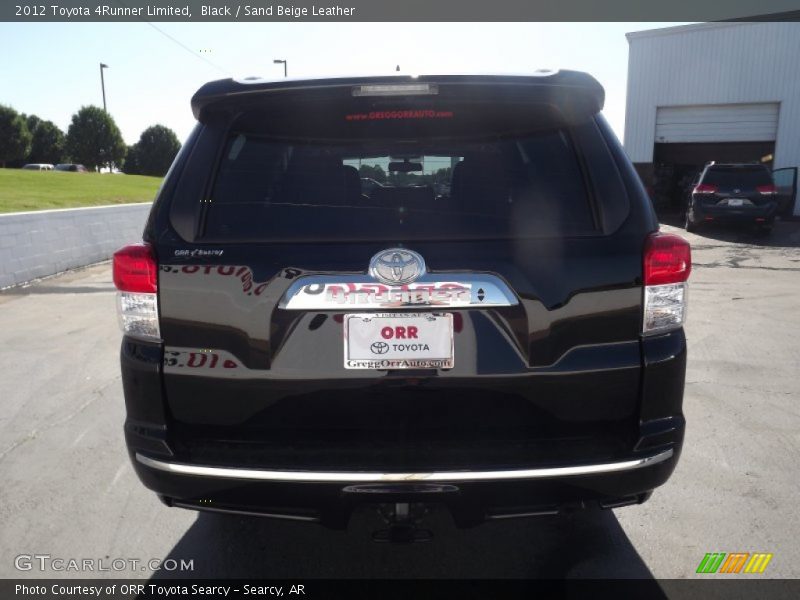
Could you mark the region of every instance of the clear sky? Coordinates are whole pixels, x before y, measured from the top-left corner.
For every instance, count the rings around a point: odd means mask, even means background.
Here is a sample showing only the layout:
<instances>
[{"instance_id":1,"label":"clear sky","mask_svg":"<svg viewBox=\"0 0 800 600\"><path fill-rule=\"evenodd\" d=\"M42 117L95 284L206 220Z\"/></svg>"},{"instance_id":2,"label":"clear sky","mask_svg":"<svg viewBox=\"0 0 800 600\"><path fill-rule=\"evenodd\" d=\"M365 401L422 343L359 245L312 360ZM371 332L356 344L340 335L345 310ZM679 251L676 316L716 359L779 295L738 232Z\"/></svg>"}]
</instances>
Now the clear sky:
<instances>
[{"instance_id":1,"label":"clear sky","mask_svg":"<svg viewBox=\"0 0 800 600\"><path fill-rule=\"evenodd\" d=\"M392 74L398 64L405 73L525 73L541 67L584 70L595 76L606 89L606 116L619 137L623 135L628 48L625 32L675 25L679 23L353 23L154 23L159 31L147 23L4 23L0 23L0 57L0 103L54 122L66 131L73 113L86 104L102 105L99 62L106 63L105 80L108 109L118 124L127 143L133 144L146 127L158 123L171 127L183 141L194 124L189 104L190 96L206 81L232 76L283 76L283 67L272 63L275 58L287 59L290 77L359 74Z\"/></svg>"}]
</instances>

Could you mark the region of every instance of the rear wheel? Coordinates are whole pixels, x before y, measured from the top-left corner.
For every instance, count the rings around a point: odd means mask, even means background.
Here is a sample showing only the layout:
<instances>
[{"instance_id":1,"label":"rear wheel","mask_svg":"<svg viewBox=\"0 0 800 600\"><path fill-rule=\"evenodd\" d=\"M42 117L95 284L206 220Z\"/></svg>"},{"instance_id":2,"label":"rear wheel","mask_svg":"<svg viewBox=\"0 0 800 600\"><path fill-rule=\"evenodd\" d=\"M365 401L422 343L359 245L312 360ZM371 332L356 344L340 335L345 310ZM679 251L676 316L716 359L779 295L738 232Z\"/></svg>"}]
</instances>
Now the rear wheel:
<instances>
[{"instance_id":1,"label":"rear wheel","mask_svg":"<svg viewBox=\"0 0 800 600\"><path fill-rule=\"evenodd\" d=\"M685 216L685 220L684 227L687 232L694 232L698 230L698 226L694 219L693 209L690 207L686 209Z\"/></svg>"}]
</instances>

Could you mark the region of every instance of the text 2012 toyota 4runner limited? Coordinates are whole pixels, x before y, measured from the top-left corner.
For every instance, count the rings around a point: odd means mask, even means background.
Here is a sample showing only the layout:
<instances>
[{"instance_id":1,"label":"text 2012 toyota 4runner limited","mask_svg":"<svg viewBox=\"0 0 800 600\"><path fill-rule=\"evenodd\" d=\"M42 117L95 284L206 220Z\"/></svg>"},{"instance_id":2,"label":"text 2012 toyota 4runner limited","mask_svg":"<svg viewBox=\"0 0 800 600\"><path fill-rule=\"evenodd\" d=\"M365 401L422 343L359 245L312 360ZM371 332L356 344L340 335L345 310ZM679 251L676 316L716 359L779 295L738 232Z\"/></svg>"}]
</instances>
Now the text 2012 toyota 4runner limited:
<instances>
[{"instance_id":1,"label":"text 2012 toyota 4runner limited","mask_svg":"<svg viewBox=\"0 0 800 600\"><path fill-rule=\"evenodd\" d=\"M412 521L420 506L446 505L460 527L491 518L545 514L587 505L612 507L643 502L673 472L685 432L682 412L686 351L683 328L691 250L682 238L662 233L639 179L601 114L604 89L588 74L561 71L522 76L449 76L346 78L301 81L223 80L204 85L191 100L198 125L179 153L157 197L141 243L117 251L113 266L123 332L121 363L127 413L125 432L131 458L141 480L170 506L315 521L341 527L358 504L376 504L397 528Z\"/></svg>"}]
</instances>

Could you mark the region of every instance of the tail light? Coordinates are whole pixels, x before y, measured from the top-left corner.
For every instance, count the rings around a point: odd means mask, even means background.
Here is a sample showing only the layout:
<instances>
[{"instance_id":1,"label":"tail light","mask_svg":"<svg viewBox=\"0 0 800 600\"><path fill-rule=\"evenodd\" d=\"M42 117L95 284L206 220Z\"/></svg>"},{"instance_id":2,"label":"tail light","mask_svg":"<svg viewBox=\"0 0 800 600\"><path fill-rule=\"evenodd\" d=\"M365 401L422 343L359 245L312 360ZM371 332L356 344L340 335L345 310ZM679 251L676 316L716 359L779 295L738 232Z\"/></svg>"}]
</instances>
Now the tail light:
<instances>
[{"instance_id":1,"label":"tail light","mask_svg":"<svg viewBox=\"0 0 800 600\"><path fill-rule=\"evenodd\" d=\"M124 334L149 341L160 341L160 334L157 303L157 263L152 248L147 244L134 244L122 248L113 254L113 281L118 290L117 299L117 306L120 325Z\"/></svg>"},{"instance_id":2,"label":"tail light","mask_svg":"<svg viewBox=\"0 0 800 600\"><path fill-rule=\"evenodd\" d=\"M718 189L717 185L707 184L699 184L694 188L693 193L698 194L712 194L717 193Z\"/></svg>"},{"instance_id":3,"label":"tail light","mask_svg":"<svg viewBox=\"0 0 800 600\"><path fill-rule=\"evenodd\" d=\"M777 194L777 190L775 185L771 184L765 185L757 186L757 190L760 194L765 195L773 195Z\"/></svg>"},{"instance_id":4,"label":"tail light","mask_svg":"<svg viewBox=\"0 0 800 600\"><path fill-rule=\"evenodd\" d=\"M689 243L680 236L655 232L648 237L645 244L643 269L644 273L644 305L643 334L648 335L664 332L681 327L685 320L687 300L687 281L691 271L691 252Z\"/></svg>"}]
</instances>

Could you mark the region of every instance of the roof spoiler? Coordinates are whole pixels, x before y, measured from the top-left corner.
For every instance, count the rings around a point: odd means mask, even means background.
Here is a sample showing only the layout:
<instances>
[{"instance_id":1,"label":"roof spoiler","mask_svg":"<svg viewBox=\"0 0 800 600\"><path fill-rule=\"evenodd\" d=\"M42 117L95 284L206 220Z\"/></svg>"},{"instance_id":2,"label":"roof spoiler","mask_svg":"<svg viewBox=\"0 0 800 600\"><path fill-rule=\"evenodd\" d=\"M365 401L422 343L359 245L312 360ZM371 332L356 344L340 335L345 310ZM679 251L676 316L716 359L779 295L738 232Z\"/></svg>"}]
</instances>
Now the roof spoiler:
<instances>
[{"instance_id":1,"label":"roof spoiler","mask_svg":"<svg viewBox=\"0 0 800 600\"><path fill-rule=\"evenodd\" d=\"M339 97L357 95L353 90L366 86L394 85L398 86L409 85L431 84L441 96L462 92L468 86L471 99L482 97L489 101L496 97L513 98L521 101L542 102L555 105L568 117L572 118L596 114L602 110L605 98L604 89L596 79L586 73L566 70L556 71L537 71L530 75L450 75L349 77L345 78L264 80L260 78L214 80L202 86L192 97L191 104L194 117L202 122L212 112L239 111L249 105L257 105L260 100L279 94L293 95L300 92L307 93L311 91L322 94L331 94Z\"/></svg>"}]
</instances>

